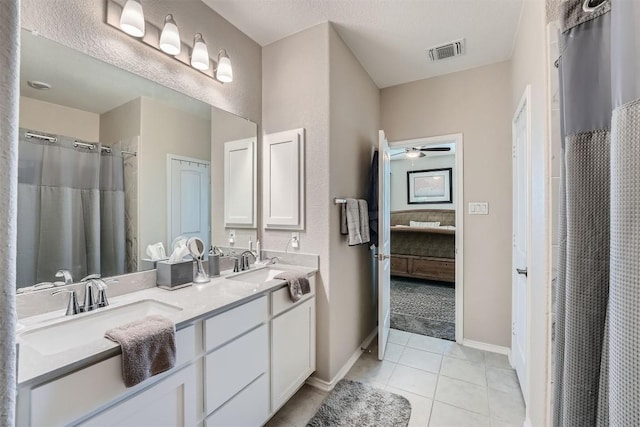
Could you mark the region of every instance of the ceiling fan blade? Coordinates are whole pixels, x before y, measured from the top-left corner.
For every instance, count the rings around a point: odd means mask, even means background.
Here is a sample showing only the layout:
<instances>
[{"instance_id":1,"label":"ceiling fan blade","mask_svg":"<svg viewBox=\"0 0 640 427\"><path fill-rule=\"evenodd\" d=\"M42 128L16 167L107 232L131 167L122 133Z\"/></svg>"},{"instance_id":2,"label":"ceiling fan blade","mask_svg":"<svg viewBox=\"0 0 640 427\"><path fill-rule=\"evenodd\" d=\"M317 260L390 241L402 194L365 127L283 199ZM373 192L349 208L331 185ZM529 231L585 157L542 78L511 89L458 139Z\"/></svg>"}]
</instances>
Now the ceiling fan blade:
<instances>
[{"instance_id":1,"label":"ceiling fan blade","mask_svg":"<svg viewBox=\"0 0 640 427\"><path fill-rule=\"evenodd\" d=\"M449 151L452 149L449 147L428 147L424 148L417 148L421 151L427 151L440 152Z\"/></svg>"}]
</instances>

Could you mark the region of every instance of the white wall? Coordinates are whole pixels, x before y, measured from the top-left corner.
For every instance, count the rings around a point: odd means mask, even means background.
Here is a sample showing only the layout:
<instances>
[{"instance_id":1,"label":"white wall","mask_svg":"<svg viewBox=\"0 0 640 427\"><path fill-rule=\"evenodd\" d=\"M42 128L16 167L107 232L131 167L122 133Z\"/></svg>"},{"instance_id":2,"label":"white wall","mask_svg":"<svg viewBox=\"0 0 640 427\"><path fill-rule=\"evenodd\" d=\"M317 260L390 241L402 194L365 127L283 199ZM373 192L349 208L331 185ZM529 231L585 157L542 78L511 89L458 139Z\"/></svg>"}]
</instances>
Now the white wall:
<instances>
[{"instance_id":1,"label":"white wall","mask_svg":"<svg viewBox=\"0 0 640 427\"><path fill-rule=\"evenodd\" d=\"M94 142L99 140L100 124L100 116L97 114L21 96L19 108L19 125L20 127L37 131L76 138L85 141Z\"/></svg>"},{"instance_id":2,"label":"white wall","mask_svg":"<svg viewBox=\"0 0 640 427\"><path fill-rule=\"evenodd\" d=\"M443 209L447 209L456 210L456 205L457 183L456 178L455 155L449 155L429 156L415 159L400 159L391 161L391 211L408 210ZM407 172L431 169L439 169L442 168L452 168L452 203L416 204L409 204L407 193Z\"/></svg>"},{"instance_id":3,"label":"white wall","mask_svg":"<svg viewBox=\"0 0 640 427\"><path fill-rule=\"evenodd\" d=\"M234 82L223 85L213 80L109 26L104 21L107 0L67 0L63 1L21 0L21 26L29 30L37 30L40 35L163 85L215 106L250 119L260 124L261 112L261 47L238 29L200 1L184 0L161 0L144 2L145 19L161 28L166 14L171 13L179 24L184 42L192 43L193 33L202 32L212 56L221 48L226 48L233 63Z\"/></svg>"},{"instance_id":4,"label":"white wall","mask_svg":"<svg viewBox=\"0 0 640 427\"><path fill-rule=\"evenodd\" d=\"M389 140L395 141L463 132L464 158L464 207L457 207L464 209L464 338L510 348L511 340L511 145L511 67L508 61L469 70L388 88L381 90L381 122ZM489 203L489 215L468 215L466 207L469 201L485 201Z\"/></svg>"},{"instance_id":5,"label":"white wall","mask_svg":"<svg viewBox=\"0 0 640 427\"><path fill-rule=\"evenodd\" d=\"M530 156L531 176L530 199L531 229L528 298L529 302L528 325L529 336L527 354L528 388L524 391L528 398L526 413L531 426L541 426L546 424L546 415L548 410L547 387L550 331L548 322L550 299L550 271L549 254L551 246L550 227L550 173L549 160L550 154L547 135L547 66L547 55L545 21L545 2L525 1L514 49L511 65L512 82L511 89L511 113L515 111L527 84L531 84L531 151Z\"/></svg>"}]
</instances>

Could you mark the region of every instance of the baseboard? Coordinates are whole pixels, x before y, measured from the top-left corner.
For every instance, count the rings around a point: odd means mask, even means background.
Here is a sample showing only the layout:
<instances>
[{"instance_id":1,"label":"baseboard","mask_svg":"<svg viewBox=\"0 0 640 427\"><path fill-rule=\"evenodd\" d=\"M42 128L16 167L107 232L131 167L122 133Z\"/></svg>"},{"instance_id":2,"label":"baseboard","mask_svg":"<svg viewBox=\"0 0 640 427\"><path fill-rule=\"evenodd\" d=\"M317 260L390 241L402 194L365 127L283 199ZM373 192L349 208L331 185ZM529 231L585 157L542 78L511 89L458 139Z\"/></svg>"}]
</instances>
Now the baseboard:
<instances>
[{"instance_id":1,"label":"baseboard","mask_svg":"<svg viewBox=\"0 0 640 427\"><path fill-rule=\"evenodd\" d=\"M491 352L502 354L508 356L510 360L510 355L511 351L510 348L495 345L476 341L472 340L464 339L462 345L469 347Z\"/></svg>"},{"instance_id":2,"label":"baseboard","mask_svg":"<svg viewBox=\"0 0 640 427\"><path fill-rule=\"evenodd\" d=\"M313 375L306 380L307 384L322 391L327 392L332 391L335 386L349 371L363 353L363 349L368 348L372 341L376 336L378 331L376 327L362 343L333 378L328 382Z\"/></svg>"}]
</instances>

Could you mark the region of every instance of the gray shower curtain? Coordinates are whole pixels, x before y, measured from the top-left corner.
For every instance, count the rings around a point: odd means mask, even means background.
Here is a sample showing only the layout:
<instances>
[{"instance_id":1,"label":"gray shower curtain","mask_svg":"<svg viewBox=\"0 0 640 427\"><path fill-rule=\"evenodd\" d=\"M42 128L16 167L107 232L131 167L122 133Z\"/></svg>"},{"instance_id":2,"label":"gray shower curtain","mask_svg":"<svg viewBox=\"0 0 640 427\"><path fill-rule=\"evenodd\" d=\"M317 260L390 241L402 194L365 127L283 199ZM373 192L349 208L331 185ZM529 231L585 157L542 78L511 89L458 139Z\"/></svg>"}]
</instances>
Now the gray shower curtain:
<instances>
[{"instance_id":1,"label":"gray shower curtain","mask_svg":"<svg viewBox=\"0 0 640 427\"><path fill-rule=\"evenodd\" d=\"M74 139L58 135L55 144L41 139L27 137L27 130L21 128L19 143L18 201L17 286L22 287L37 283L54 281L56 270L68 269L76 281L90 274L114 275L124 273L124 201L122 156L115 153L102 153L98 144L94 150L74 147Z\"/></svg>"},{"instance_id":2,"label":"gray shower curtain","mask_svg":"<svg viewBox=\"0 0 640 427\"><path fill-rule=\"evenodd\" d=\"M560 248L559 271L556 293L556 324L554 342L554 393L553 404L554 426L631 426L640 424L640 4L635 0L569 0L561 5L562 31L559 62L564 160L560 196Z\"/></svg>"}]
</instances>

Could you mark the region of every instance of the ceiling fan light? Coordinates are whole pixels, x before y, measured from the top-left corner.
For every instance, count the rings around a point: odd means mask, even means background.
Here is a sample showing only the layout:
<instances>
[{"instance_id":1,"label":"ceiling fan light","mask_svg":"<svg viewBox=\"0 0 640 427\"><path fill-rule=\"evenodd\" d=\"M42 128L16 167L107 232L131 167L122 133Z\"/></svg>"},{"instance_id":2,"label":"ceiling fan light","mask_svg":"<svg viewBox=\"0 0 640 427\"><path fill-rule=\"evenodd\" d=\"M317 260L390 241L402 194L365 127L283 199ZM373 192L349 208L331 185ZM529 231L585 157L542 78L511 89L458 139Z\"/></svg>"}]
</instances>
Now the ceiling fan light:
<instances>
[{"instance_id":1,"label":"ceiling fan light","mask_svg":"<svg viewBox=\"0 0 640 427\"><path fill-rule=\"evenodd\" d=\"M424 157L425 155L425 154L418 150L412 148L407 150L406 155L407 158L417 158Z\"/></svg>"}]
</instances>

